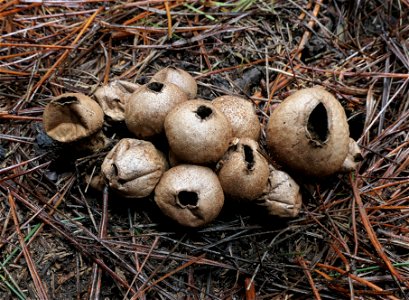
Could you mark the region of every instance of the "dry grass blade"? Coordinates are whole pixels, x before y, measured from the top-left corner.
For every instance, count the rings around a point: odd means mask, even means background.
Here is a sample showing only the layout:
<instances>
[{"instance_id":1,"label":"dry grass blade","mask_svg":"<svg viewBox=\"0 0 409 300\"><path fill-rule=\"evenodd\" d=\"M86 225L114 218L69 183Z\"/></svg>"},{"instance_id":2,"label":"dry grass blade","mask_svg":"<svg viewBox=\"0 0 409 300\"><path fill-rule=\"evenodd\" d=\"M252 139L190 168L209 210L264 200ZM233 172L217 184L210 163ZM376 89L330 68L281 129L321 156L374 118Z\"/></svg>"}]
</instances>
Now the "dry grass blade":
<instances>
[{"instance_id":1,"label":"dry grass blade","mask_svg":"<svg viewBox=\"0 0 409 300\"><path fill-rule=\"evenodd\" d=\"M357 204L357 207L360 214L363 225L367 232L369 239L376 250L378 254L385 264L393 276L401 283L409 287L409 283L407 280L403 280L403 278L392 264L390 260L385 253L382 246L379 242L371 224L370 223L369 219L362 201L357 187L356 181L354 181L352 175L350 175L350 180L353 192L354 198Z\"/></svg>"},{"instance_id":2,"label":"dry grass blade","mask_svg":"<svg viewBox=\"0 0 409 300\"><path fill-rule=\"evenodd\" d=\"M13 197L11 193L9 192L8 196L11 212L15 226L16 230L24 256L27 262L28 267L36 289L38 299L49 299L46 289L43 284L42 280L39 276L37 269L28 249L24 241L24 237L21 231L17 214L15 202Z\"/></svg>"}]
</instances>

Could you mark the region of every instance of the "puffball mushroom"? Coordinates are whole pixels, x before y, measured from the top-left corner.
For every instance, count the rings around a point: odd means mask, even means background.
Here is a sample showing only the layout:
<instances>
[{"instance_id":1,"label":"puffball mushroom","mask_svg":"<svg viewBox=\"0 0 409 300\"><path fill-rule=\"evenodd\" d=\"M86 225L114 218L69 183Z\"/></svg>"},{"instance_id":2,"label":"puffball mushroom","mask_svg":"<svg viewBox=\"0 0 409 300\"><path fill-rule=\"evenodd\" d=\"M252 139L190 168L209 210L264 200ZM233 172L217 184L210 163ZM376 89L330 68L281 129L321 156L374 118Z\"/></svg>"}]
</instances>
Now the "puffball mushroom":
<instances>
[{"instance_id":1,"label":"puffball mushroom","mask_svg":"<svg viewBox=\"0 0 409 300\"><path fill-rule=\"evenodd\" d=\"M166 215L181 225L191 227L199 227L208 224L216 218L222 209L224 202L224 196L222 188L216 174L209 168L201 166L183 164L172 168L165 172L155 189L154 199L161 211Z\"/></svg>"},{"instance_id":2,"label":"puffball mushroom","mask_svg":"<svg viewBox=\"0 0 409 300\"><path fill-rule=\"evenodd\" d=\"M187 72L181 69L172 67L167 67L160 70L152 77L151 81L164 82L169 82L174 84L178 86L182 91L186 93L189 99L194 99L197 94L197 84L195 79Z\"/></svg>"},{"instance_id":3,"label":"puffball mushroom","mask_svg":"<svg viewBox=\"0 0 409 300\"><path fill-rule=\"evenodd\" d=\"M203 164L216 162L223 156L229 145L232 135L232 131L231 126L224 114L211 104L211 102L204 100L191 100L182 103L175 107L167 116L164 123L165 131L171 150L179 160L196 164Z\"/></svg>"},{"instance_id":4,"label":"puffball mushroom","mask_svg":"<svg viewBox=\"0 0 409 300\"><path fill-rule=\"evenodd\" d=\"M342 166L342 172L343 172L347 173L352 171L355 170L359 162L362 161L362 157L361 153L360 148L356 141L351 138L349 140L349 148L347 156Z\"/></svg>"},{"instance_id":5,"label":"puffball mushroom","mask_svg":"<svg viewBox=\"0 0 409 300\"><path fill-rule=\"evenodd\" d=\"M178 104L188 100L186 94L179 89L176 85L166 82L151 82L140 87L129 97L125 107L125 121L128 128L137 138L141 138L143 139L150 138L163 132L165 118L169 111Z\"/></svg>"},{"instance_id":6,"label":"puffball mushroom","mask_svg":"<svg viewBox=\"0 0 409 300\"><path fill-rule=\"evenodd\" d=\"M247 137L257 141L259 140L261 128L259 120L254 107L252 103L240 97L232 96L228 95L224 95L213 99L212 104L222 111L230 122L233 130L233 136L238 138Z\"/></svg>"},{"instance_id":7,"label":"puffball mushroom","mask_svg":"<svg viewBox=\"0 0 409 300\"><path fill-rule=\"evenodd\" d=\"M44 128L47 134L53 139L62 143L75 143L75 147L80 150L84 150L95 151L107 146L107 139L103 134L101 130L104 122L104 114L101 108L96 101L85 95L80 93L65 93L51 100L44 109L43 118Z\"/></svg>"},{"instance_id":8,"label":"puffball mushroom","mask_svg":"<svg viewBox=\"0 0 409 300\"><path fill-rule=\"evenodd\" d=\"M167 163L163 154L157 150L151 142L136 139L124 138L119 141L117 145L108 153L103 162L101 168L102 173L108 181L110 187L124 197L129 198L142 198L147 196L154 190L162 175L167 170Z\"/></svg>"},{"instance_id":9,"label":"puffball mushroom","mask_svg":"<svg viewBox=\"0 0 409 300\"><path fill-rule=\"evenodd\" d=\"M302 203L302 198L299 186L287 173L271 168L268 184L264 195L261 196L256 202L267 209L268 214L283 217L296 217L300 211Z\"/></svg>"},{"instance_id":10,"label":"puffball mushroom","mask_svg":"<svg viewBox=\"0 0 409 300\"><path fill-rule=\"evenodd\" d=\"M266 188L269 176L269 166L267 161L263 155L259 152L259 146L257 142L248 138L239 139L235 138L227 151L217 165L216 170L222 187L225 194L233 199L238 199L253 200L261 196Z\"/></svg>"},{"instance_id":11,"label":"puffball mushroom","mask_svg":"<svg viewBox=\"0 0 409 300\"><path fill-rule=\"evenodd\" d=\"M285 99L271 114L266 132L267 138L267 146L278 163L302 175L318 178L330 175L341 170L349 148L349 129L344 109L338 101L330 93L319 87L300 90Z\"/></svg>"},{"instance_id":12,"label":"puffball mushroom","mask_svg":"<svg viewBox=\"0 0 409 300\"><path fill-rule=\"evenodd\" d=\"M129 82L121 80L113 80L108 84L100 87L95 91L94 95L96 99L100 105L106 116L110 117L114 121L124 121L125 111L125 103L127 102L127 98L137 89L141 86L138 84Z\"/></svg>"}]
</instances>

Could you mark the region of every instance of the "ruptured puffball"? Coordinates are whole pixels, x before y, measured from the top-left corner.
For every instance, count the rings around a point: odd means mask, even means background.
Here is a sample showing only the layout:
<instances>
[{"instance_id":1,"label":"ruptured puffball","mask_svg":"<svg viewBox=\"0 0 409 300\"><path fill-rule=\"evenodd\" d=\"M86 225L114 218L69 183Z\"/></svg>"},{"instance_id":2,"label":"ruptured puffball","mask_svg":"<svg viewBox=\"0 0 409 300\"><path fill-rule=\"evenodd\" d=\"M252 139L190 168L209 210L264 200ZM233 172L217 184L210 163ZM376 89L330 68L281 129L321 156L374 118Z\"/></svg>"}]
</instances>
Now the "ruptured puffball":
<instances>
[{"instance_id":1,"label":"ruptured puffball","mask_svg":"<svg viewBox=\"0 0 409 300\"><path fill-rule=\"evenodd\" d=\"M317 87L300 90L285 99L271 114L266 132L268 149L279 164L301 175L316 178L324 177L341 171L349 149L349 129L344 109L334 96L322 88Z\"/></svg>"},{"instance_id":2,"label":"ruptured puffball","mask_svg":"<svg viewBox=\"0 0 409 300\"><path fill-rule=\"evenodd\" d=\"M147 197L154 190L162 175L167 169L167 162L163 154L155 148L153 144L147 141L126 138L120 140L116 146L110 151L102 163L101 170L108 182L110 187L123 197L130 198L140 198Z\"/></svg>"},{"instance_id":3,"label":"ruptured puffball","mask_svg":"<svg viewBox=\"0 0 409 300\"><path fill-rule=\"evenodd\" d=\"M163 213L181 225L189 227L198 227L206 225L215 219L222 209L224 202L224 196L222 188L216 174L209 168L201 166L183 164L172 168L165 172L155 190L154 200Z\"/></svg>"},{"instance_id":4,"label":"ruptured puffball","mask_svg":"<svg viewBox=\"0 0 409 300\"><path fill-rule=\"evenodd\" d=\"M240 97L227 95L224 95L213 99L212 104L224 113L228 120L229 120L232 127L234 137L241 138L246 137L258 141L260 137L261 128L259 120L254 107L252 103Z\"/></svg>"},{"instance_id":5,"label":"ruptured puffball","mask_svg":"<svg viewBox=\"0 0 409 300\"><path fill-rule=\"evenodd\" d=\"M172 67L167 67L160 70L152 77L151 81L164 82L169 82L174 84L178 86L188 97L188 99L194 99L197 94L197 84L195 79L187 72L181 69Z\"/></svg>"},{"instance_id":6,"label":"ruptured puffball","mask_svg":"<svg viewBox=\"0 0 409 300\"><path fill-rule=\"evenodd\" d=\"M302 197L299 186L287 173L271 168L268 184L266 191L256 202L258 204L265 207L268 213L268 214L281 217L295 217L299 214L302 204Z\"/></svg>"},{"instance_id":7,"label":"ruptured puffball","mask_svg":"<svg viewBox=\"0 0 409 300\"><path fill-rule=\"evenodd\" d=\"M254 200L262 195L266 188L269 176L269 167L268 162L264 156L259 151L259 146L257 142L248 138L236 139L231 144L229 148L217 165L216 171L224 192L229 198L233 199Z\"/></svg>"},{"instance_id":8,"label":"ruptured puffball","mask_svg":"<svg viewBox=\"0 0 409 300\"><path fill-rule=\"evenodd\" d=\"M231 126L225 115L208 101L204 100L190 100L180 104L171 111L166 117L164 126L166 135L172 152L182 161L197 164L204 164L217 162L223 155L226 151L232 138L232 131Z\"/></svg>"},{"instance_id":9,"label":"ruptured puffball","mask_svg":"<svg viewBox=\"0 0 409 300\"><path fill-rule=\"evenodd\" d=\"M102 132L102 128L104 120L104 114L101 108L96 101L85 95L80 93L66 93L52 99L47 105L44 110L43 117L44 128L48 136L59 142L69 144L78 150L91 151L93 152L104 148L109 142Z\"/></svg>"},{"instance_id":10,"label":"ruptured puffball","mask_svg":"<svg viewBox=\"0 0 409 300\"><path fill-rule=\"evenodd\" d=\"M153 137L163 132L165 116L178 104L188 100L186 94L179 89L176 85L166 82L151 82L138 88L133 94L129 96L128 100L125 106L125 121L128 128L137 138L148 139Z\"/></svg>"},{"instance_id":11,"label":"ruptured puffball","mask_svg":"<svg viewBox=\"0 0 409 300\"><path fill-rule=\"evenodd\" d=\"M129 96L141 86L138 84L129 82L121 80L114 80L105 85L101 86L95 91L94 96L104 112L104 114L114 121L124 121L125 115L125 105Z\"/></svg>"}]
</instances>

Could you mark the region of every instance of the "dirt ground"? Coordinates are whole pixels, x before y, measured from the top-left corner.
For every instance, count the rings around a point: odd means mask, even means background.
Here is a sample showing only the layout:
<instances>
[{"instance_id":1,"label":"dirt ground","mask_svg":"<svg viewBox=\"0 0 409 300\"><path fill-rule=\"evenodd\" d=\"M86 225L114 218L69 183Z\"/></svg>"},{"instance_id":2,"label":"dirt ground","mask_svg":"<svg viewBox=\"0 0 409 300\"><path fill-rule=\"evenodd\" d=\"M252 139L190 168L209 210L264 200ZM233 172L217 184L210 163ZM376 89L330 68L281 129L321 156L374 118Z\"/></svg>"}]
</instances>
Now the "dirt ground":
<instances>
[{"instance_id":1,"label":"dirt ground","mask_svg":"<svg viewBox=\"0 0 409 300\"><path fill-rule=\"evenodd\" d=\"M359 299L409 299L409 16L409 0L320 1L295 0L255 1L174 1L168 0L126 1L61 0L57 1L0 1L0 299ZM109 148L93 154L77 152L53 141L45 133L42 126L42 112L52 98L66 92L80 92L92 96L97 87L117 78L144 85L159 68L167 66L180 67L193 75L198 82L198 97L208 100L227 94L237 95L252 101L256 106L262 129L261 146L266 155L265 130L270 114L283 99L300 89L320 85L333 94L346 111L351 136L360 144L363 159L354 173L334 175L318 181L296 174L291 174L302 188L303 204L299 216L287 219L269 216L263 208L252 204L227 201L219 217L207 226L194 230L180 227L162 215L151 197L139 200L122 199L109 190L102 193L87 187L85 174L96 174ZM113 144L123 137L132 137L125 125L105 120L103 131Z\"/></svg>"}]
</instances>

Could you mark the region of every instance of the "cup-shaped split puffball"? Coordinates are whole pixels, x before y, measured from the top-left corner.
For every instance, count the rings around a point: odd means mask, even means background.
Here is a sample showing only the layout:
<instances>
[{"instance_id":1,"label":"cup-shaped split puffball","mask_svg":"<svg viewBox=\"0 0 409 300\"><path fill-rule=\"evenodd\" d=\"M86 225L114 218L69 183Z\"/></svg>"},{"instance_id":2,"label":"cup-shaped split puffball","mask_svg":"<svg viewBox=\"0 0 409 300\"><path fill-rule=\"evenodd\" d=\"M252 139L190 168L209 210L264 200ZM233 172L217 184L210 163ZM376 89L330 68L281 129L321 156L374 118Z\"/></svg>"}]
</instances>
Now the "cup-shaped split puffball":
<instances>
[{"instance_id":1,"label":"cup-shaped split puffball","mask_svg":"<svg viewBox=\"0 0 409 300\"><path fill-rule=\"evenodd\" d=\"M110 187L123 197L130 198L142 198L148 196L153 191L163 174L167 169L167 161L163 154L150 142L136 139L125 138L120 140L104 159L101 168L102 173L107 180Z\"/></svg>"},{"instance_id":2,"label":"cup-shaped split puffball","mask_svg":"<svg viewBox=\"0 0 409 300\"><path fill-rule=\"evenodd\" d=\"M94 95L97 101L100 105L105 115L109 117L112 121L124 121L125 117L125 105L129 96L141 86L138 84L129 82L122 80L114 80L105 85L104 85L96 89Z\"/></svg>"},{"instance_id":3,"label":"cup-shaped split puffball","mask_svg":"<svg viewBox=\"0 0 409 300\"><path fill-rule=\"evenodd\" d=\"M210 101L202 100L190 100L180 104L170 111L165 120L165 131L171 150L177 158L181 161L197 164L213 163L218 161L223 155L227 149L232 138L232 131L230 123L222 112L212 105Z\"/></svg>"},{"instance_id":4,"label":"cup-shaped split puffball","mask_svg":"<svg viewBox=\"0 0 409 300\"><path fill-rule=\"evenodd\" d=\"M216 107L223 112L229 121L232 127L234 137L241 138L246 137L258 141L260 137L261 128L260 123L253 104L243 98L235 96L228 95L224 95L213 99L212 104Z\"/></svg>"},{"instance_id":5,"label":"cup-shaped split puffball","mask_svg":"<svg viewBox=\"0 0 409 300\"><path fill-rule=\"evenodd\" d=\"M106 146L107 140L101 131L104 120L104 114L101 108L96 101L85 95L80 93L65 93L51 100L44 109L43 118L44 129L51 138L62 143L75 143L75 147L83 150L96 151Z\"/></svg>"},{"instance_id":6,"label":"cup-shaped split puffball","mask_svg":"<svg viewBox=\"0 0 409 300\"><path fill-rule=\"evenodd\" d=\"M300 211L302 203L302 197L299 186L287 173L271 168L268 184L265 193L255 202L258 204L265 207L268 213L268 214L281 217L296 217Z\"/></svg>"},{"instance_id":7,"label":"cup-shaped split puffball","mask_svg":"<svg viewBox=\"0 0 409 300\"><path fill-rule=\"evenodd\" d=\"M266 133L267 137L267 145L273 157L283 166L301 175L318 178L328 176L341 170L349 149L349 129L345 112L342 106L333 95L321 88L316 87L297 91L288 97L274 110L270 116Z\"/></svg>"},{"instance_id":8,"label":"cup-shaped split puffball","mask_svg":"<svg viewBox=\"0 0 409 300\"><path fill-rule=\"evenodd\" d=\"M197 94L197 84L195 79L187 72L181 69L172 67L167 67L160 70L152 77L151 81L164 82L168 82L172 83L176 85L186 94L189 99L194 99Z\"/></svg>"},{"instance_id":9,"label":"cup-shaped split puffball","mask_svg":"<svg viewBox=\"0 0 409 300\"><path fill-rule=\"evenodd\" d=\"M154 200L163 213L181 225L191 227L199 227L208 224L216 218L222 209L224 202L224 196L222 188L216 174L209 168L201 166L183 164L172 168L165 172L155 190Z\"/></svg>"},{"instance_id":10,"label":"cup-shaped split puffball","mask_svg":"<svg viewBox=\"0 0 409 300\"><path fill-rule=\"evenodd\" d=\"M266 188L269 176L269 167L268 162L265 157L261 154L258 143L252 139L246 138L239 139L235 138L227 151L217 165L216 171L224 192L229 198L233 199L254 200L262 195Z\"/></svg>"},{"instance_id":11,"label":"cup-shaped split puffball","mask_svg":"<svg viewBox=\"0 0 409 300\"><path fill-rule=\"evenodd\" d=\"M153 137L163 132L165 118L171 109L180 103L188 100L186 94L174 84L166 82L157 82L153 81L137 89L133 94L129 96L128 100L125 106L125 121L128 128L137 138L145 139Z\"/></svg>"}]
</instances>

